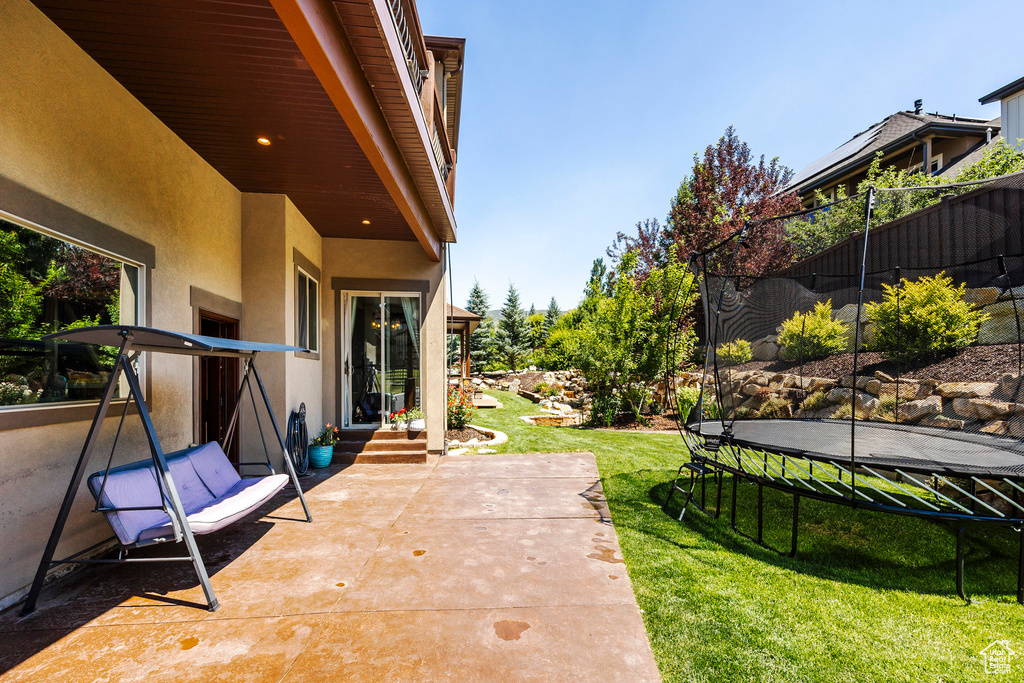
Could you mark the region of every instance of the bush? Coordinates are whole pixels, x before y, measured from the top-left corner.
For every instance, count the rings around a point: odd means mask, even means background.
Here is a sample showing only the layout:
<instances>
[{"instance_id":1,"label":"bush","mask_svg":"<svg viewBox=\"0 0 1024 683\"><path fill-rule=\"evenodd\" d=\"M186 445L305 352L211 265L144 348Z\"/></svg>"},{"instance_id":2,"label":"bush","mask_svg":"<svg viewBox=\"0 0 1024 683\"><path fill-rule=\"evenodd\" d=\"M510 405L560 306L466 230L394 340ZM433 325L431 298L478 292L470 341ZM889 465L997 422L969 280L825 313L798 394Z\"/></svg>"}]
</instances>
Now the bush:
<instances>
[{"instance_id":1,"label":"bush","mask_svg":"<svg viewBox=\"0 0 1024 683\"><path fill-rule=\"evenodd\" d=\"M779 343L782 347L781 355L784 360L806 359L811 361L846 351L848 328L843 322L832 318L832 310L831 299L824 303L820 302L816 303L812 311L805 313L798 313L782 323L782 331L779 336Z\"/></svg>"},{"instance_id":2,"label":"bush","mask_svg":"<svg viewBox=\"0 0 1024 683\"><path fill-rule=\"evenodd\" d=\"M824 391L819 390L810 394L801 404L801 409L808 411L816 411L821 410L831 405Z\"/></svg>"},{"instance_id":3,"label":"bush","mask_svg":"<svg viewBox=\"0 0 1024 683\"><path fill-rule=\"evenodd\" d=\"M752 357L752 350L749 342L745 340L739 339L732 342L726 343L718 346L716 350L716 357L720 365L728 366L741 364L750 361Z\"/></svg>"},{"instance_id":4,"label":"bush","mask_svg":"<svg viewBox=\"0 0 1024 683\"><path fill-rule=\"evenodd\" d=\"M700 390L695 387L680 387L676 392L676 405L678 417L681 422L687 422L690 414L694 407L696 406L700 396Z\"/></svg>"},{"instance_id":5,"label":"bush","mask_svg":"<svg viewBox=\"0 0 1024 683\"><path fill-rule=\"evenodd\" d=\"M759 417L767 419L789 417L791 413L785 409L790 405L787 400L777 397L773 397L763 404L759 410Z\"/></svg>"},{"instance_id":6,"label":"bush","mask_svg":"<svg viewBox=\"0 0 1024 683\"><path fill-rule=\"evenodd\" d=\"M966 285L954 286L951 279L941 272L933 277L924 276L913 282L903 279L897 286L883 285L885 292L882 302L867 304L866 311L869 321L874 324L874 338L868 348L882 352L885 358L894 361L908 361L956 351L969 345L976 339L980 325L988 318L987 314L976 310L964 300Z\"/></svg>"},{"instance_id":7,"label":"bush","mask_svg":"<svg viewBox=\"0 0 1024 683\"><path fill-rule=\"evenodd\" d=\"M472 401L472 394L469 392L464 392L456 386L449 386L447 397L447 429L463 429L472 419L474 412Z\"/></svg>"},{"instance_id":8,"label":"bush","mask_svg":"<svg viewBox=\"0 0 1024 683\"><path fill-rule=\"evenodd\" d=\"M609 427L614 424L623 411L623 403L621 398L618 394L609 392L603 392L593 397L588 420L588 425L595 426Z\"/></svg>"}]
</instances>

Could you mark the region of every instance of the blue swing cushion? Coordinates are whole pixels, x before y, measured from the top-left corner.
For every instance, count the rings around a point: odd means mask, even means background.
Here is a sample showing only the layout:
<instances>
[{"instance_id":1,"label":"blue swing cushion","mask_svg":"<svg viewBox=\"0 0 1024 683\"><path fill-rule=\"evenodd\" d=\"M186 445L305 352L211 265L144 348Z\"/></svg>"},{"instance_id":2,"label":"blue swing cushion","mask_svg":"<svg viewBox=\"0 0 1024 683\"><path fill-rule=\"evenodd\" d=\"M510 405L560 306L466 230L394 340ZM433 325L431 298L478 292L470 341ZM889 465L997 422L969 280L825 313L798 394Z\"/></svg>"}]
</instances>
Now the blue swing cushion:
<instances>
[{"instance_id":1,"label":"blue swing cushion","mask_svg":"<svg viewBox=\"0 0 1024 683\"><path fill-rule=\"evenodd\" d=\"M287 483L289 475L281 474L242 479L217 443L213 442L165 455L171 476L193 533L204 534L219 530L242 518L267 501ZM104 472L93 473L88 480L88 487L102 507L140 507L160 505L160 492L152 460L148 459L111 469L105 487L103 483ZM104 513L122 545L145 544L173 539L173 529L168 515L161 510L130 510Z\"/></svg>"}]
</instances>

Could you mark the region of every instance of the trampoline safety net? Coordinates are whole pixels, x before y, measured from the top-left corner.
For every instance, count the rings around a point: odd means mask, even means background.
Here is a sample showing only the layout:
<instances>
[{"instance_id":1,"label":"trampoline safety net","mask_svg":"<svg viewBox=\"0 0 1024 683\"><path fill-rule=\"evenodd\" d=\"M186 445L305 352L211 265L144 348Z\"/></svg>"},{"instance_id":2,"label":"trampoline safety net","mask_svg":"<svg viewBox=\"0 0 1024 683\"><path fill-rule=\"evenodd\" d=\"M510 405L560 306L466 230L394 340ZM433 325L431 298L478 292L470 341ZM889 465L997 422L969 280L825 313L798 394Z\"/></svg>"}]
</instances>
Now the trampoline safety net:
<instances>
[{"instance_id":1,"label":"trampoline safety net","mask_svg":"<svg viewBox=\"0 0 1024 683\"><path fill-rule=\"evenodd\" d=\"M670 382L677 396L698 393L695 406L680 400L680 414L687 414L684 433L696 462L804 495L903 513L1019 524L1024 518L1024 250L1021 215L1024 204L1024 173L982 182L868 191L816 209L749 224L728 239L690 259L700 290L697 314L701 350L692 371L676 373ZM789 249L788 267L768 273L756 270L765 249Z\"/></svg>"}]
</instances>

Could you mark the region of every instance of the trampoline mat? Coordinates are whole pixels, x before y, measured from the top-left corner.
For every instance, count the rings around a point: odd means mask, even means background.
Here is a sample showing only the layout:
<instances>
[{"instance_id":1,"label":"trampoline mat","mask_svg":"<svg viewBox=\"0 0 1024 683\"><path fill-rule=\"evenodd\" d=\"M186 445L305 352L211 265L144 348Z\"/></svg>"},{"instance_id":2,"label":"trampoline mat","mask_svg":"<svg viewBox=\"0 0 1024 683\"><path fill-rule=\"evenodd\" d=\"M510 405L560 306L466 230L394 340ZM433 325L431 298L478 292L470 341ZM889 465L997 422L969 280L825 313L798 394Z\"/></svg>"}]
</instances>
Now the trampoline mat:
<instances>
[{"instance_id":1,"label":"trampoline mat","mask_svg":"<svg viewBox=\"0 0 1024 683\"><path fill-rule=\"evenodd\" d=\"M855 464L890 469L898 468L920 472L931 472L951 476L992 478L1024 476L1024 442L1004 436L962 432L931 427L862 421L857 421L855 431ZM833 460L840 464L851 462L851 422L847 420L754 419L735 421L732 426L733 440L736 445L762 449L774 453L824 461ZM706 437L719 437L722 431L721 421L689 425L689 429Z\"/></svg>"}]
</instances>

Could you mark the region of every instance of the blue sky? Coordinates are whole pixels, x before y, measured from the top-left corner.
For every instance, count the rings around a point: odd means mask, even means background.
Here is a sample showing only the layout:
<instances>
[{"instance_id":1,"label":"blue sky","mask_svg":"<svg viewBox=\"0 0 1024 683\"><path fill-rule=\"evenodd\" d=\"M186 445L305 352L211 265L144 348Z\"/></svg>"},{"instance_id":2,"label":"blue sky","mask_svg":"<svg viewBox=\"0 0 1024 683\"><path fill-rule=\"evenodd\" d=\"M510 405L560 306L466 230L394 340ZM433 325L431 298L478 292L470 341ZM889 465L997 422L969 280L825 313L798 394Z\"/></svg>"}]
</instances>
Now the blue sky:
<instances>
[{"instance_id":1,"label":"blue sky","mask_svg":"<svg viewBox=\"0 0 1024 683\"><path fill-rule=\"evenodd\" d=\"M991 2L752 2L417 0L425 33L466 37L467 42L455 209L460 237L452 252L455 303L462 306L475 278L490 296L491 308L499 308L511 281L519 289L526 309L533 303L542 309L553 295L563 310L577 305L593 259L602 256L618 230L627 231L640 219L666 216L671 196L692 165L693 153L716 141L730 123L757 155L777 156L796 171L882 118L923 98L925 111L970 116L998 117L998 104L980 106L978 98L1024 74L1020 37L1024 6L1019 0Z\"/></svg>"}]
</instances>

